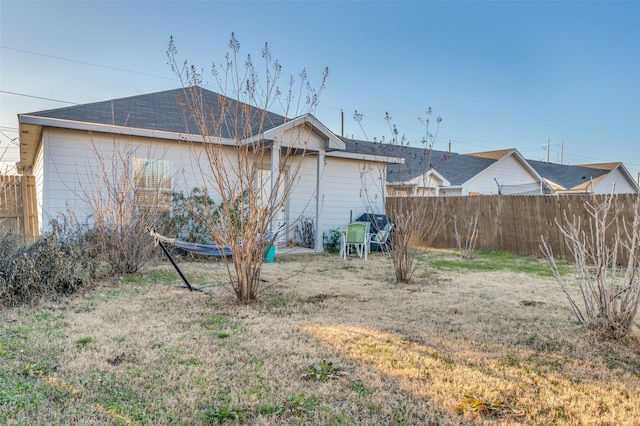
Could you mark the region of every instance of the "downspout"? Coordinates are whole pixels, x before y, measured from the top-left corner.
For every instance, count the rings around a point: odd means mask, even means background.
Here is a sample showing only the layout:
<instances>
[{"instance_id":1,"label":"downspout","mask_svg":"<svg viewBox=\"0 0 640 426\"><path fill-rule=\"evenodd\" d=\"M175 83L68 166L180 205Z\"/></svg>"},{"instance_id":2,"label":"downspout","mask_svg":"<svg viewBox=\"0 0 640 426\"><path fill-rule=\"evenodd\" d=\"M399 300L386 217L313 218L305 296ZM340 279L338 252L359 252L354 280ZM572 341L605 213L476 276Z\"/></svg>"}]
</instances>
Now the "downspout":
<instances>
[{"instance_id":1,"label":"downspout","mask_svg":"<svg viewBox=\"0 0 640 426\"><path fill-rule=\"evenodd\" d=\"M541 176L540 181L540 195L543 195L544 194L543 189L543 179Z\"/></svg>"}]
</instances>

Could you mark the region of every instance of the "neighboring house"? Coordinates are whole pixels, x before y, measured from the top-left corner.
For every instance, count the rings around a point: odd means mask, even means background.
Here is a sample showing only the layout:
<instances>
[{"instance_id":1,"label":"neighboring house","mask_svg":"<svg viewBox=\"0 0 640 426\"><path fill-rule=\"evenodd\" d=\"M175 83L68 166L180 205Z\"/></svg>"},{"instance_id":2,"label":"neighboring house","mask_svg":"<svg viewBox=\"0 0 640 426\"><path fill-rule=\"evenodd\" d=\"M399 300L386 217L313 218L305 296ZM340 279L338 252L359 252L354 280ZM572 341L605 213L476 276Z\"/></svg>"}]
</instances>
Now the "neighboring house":
<instances>
[{"instance_id":1,"label":"neighboring house","mask_svg":"<svg viewBox=\"0 0 640 426\"><path fill-rule=\"evenodd\" d=\"M201 172L208 168L204 143L216 143L230 153L235 142L229 131L213 142L202 137L195 123L185 111L184 100L191 92L182 88L161 92L19 115L20 139L20 161L17 165L19 173L35 176L40 229L46 231L50 220L69 210L87 215L84 193L95 180L95 170L98 165L98 155L111 156L125 142L135 154L134 165L143 167L148 176L136 185L145 185L144 181L151 180L166 190L189 192L192 188L206 186L207 176ZM363 170L379 169L389 162L401 162L398 158L347 148L347 144L310 114L291 119L267 112L261 141L270 143L270 157L264 166L266 182L280 170L281 149L302 148L307 153L298 159L301 163L286 204L278 219L287 223L287 232L280 236L283 241L295 238L294 229L300 218L313 218L316 228L316 250L322 250L322 235L333 228L342 227L349 221L350 213L384 212L384 176L363 176ZM265 112L201 88L194 88L211 114L221 113L220 101L238 105L251 116ZM258 135L249 134L245 143L255 142ZM306 136L304 140L298 139L302 129ZM270 184L265 184L266 190L270 191Z\"/></svg>"},{"instance_id":2,"label":"neighboring house","mask_svg":"<svg viewBox=\"0 0 640 426\"><path fill-rule=\"evenodd\" d=\"M483 152L463 155L451 152L351 140L343 138L348 147L380 155L387 155L404 158L404 163L388 164L387 169L387 192L389 196L458 196L498 194L540 194L546 191L543 180L516 149Z\"/></svg>"},{"instance_id":3,"label":"neighboring house","mask_svg":"<svg viewBox=\"0 0 640 426\"><path fill-rule=\"evenodd\" d=\"M615 193L637 193L640 189L638 185L621 162L578 165L568 165L549 163L540 161L528 160L544 180L554 193L593 193L604 194L611 193L613 189Z\"/></svg>"},{"instance_id":4,"label":"neighboring house","mask_svg":"<svg viewBox=\"0 0 640 426\"><path fill-rule=\"evenodd\" d=\"M389 196L463 196L496 194L503 195L535 195L569 193L610 193L615 183L615 193L638 193L639 187L622 163L589 164L576 166L548 163L526 159L515 149L509 149L463 154L419 148L351 140L343 138L347 146L371 153L383 154L405 158L405 163L388 164L387 169L387 192Z\"/></svg>"}]
</instances>

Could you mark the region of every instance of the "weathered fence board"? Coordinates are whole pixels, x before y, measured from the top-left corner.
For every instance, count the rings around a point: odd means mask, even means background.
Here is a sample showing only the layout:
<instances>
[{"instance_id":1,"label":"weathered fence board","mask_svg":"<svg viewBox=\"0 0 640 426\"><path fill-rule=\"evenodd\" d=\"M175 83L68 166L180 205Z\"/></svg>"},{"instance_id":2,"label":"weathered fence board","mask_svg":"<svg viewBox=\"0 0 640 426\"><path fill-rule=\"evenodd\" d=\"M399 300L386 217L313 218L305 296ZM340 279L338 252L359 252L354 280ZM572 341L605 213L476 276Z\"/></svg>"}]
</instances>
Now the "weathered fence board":
<instances>
[{"instance_id":1,"label":"weathered fence board","mask_svg":"<svg viewBox=\"0 0 640 426\"><path fill-rule=\"evenodd\" d=\"M529 195L527 196L481 196L459 197L388 197L387 202L387 211L390 217L394 217L394 209L403 208L409 205L427 212L434 211L432 203L439 202L448 220L447 224L433 239L431 246L439 248L455 248L457 244L452 220L453 214L458 216L458 230L465 226L464 221L472 218L476 210L479 212L477 227L478 233L476 248L504 251L520 255L542 256L540 245L543 238L548 242L557 258L566 259L572 258L557 224L574 217L580 217L583 225L588 224L590 218L585 204L593 199L591 195L551 195L545 196ZM619 218L624 218L630 223L633 218L632 207L638 196L634 194L620 194L614 197ZM595 195L596 200L602 201L606 195ZM588 231L588 226L584 226L583 230Z\"/></svg>"},{"instance_id":2,"label":"weathered fence board","mask_svg":"<svg viewBox=\"0 0 640 426\"><path fill-rule=\"evenodd\" d=\"M0 175L0 230L5 231L10 230L19 234L35 239L38 235L39 231L36 200L35 179L33 176L8 176Z\"/></svg>"}]
</instances>

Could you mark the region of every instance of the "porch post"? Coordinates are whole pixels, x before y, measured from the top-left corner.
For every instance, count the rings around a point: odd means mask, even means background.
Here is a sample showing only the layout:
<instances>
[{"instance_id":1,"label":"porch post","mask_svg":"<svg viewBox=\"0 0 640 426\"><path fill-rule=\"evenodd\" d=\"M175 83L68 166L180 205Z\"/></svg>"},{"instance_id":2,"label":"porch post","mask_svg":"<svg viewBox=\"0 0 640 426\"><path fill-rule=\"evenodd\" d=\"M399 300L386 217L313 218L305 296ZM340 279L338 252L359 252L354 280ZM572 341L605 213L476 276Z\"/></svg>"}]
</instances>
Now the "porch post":
<instances>
[{"instance_id":1,"label":"porch post","mask_svg":"<svg viewBox=\"0 0 640 426\"><path fill-rule=\"evenodd\" d=\"M319 252L323 251L323 237L321 232L324 227L321 213L324 196L324 186L322 181L322 177L324 173L325 163L325 149L323 145L318 151L317 156L317 164L316 171L317 169L316 182L316 198L315 213L316 235L315 250Z\"/></svg>"},{"instance_id":2,"label":"porch post","mask_svg":"<svg viewBox=\"0 0 640 426\"><path fill-rule=\"evenodd\" d=\"M270 175L270 198L272 205L270 206L271 212L270 231L274 232L278 225L277 222L279 214L273 207L283 195L278 193L277 195L279 179L281 179L280 174L280 160L281 142L277 140L274 140L272 145L271 152ZM277 197L273 198L273 193L276 193Z\"/></svg>"}]
</instances>

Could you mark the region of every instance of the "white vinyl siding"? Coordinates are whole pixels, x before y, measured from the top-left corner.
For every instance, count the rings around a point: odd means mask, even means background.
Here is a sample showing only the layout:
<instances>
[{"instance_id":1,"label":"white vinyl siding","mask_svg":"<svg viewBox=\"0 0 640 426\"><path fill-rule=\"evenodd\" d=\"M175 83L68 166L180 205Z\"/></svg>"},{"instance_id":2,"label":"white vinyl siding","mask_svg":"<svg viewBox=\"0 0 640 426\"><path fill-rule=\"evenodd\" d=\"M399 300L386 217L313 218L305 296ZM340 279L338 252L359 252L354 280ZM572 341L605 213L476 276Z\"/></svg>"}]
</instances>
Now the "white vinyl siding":
<instances>
[{"instance_id":1,"label":"white vinyl siding","mask_svg":"<svg viewBox=\"0 0 640 426\"><path fill-rule=\"evenodd\" d=\"M380 172L384 173L384 164L336 158L325 156L325 163L324 172L321 177L322 195L320 202L320 211L321 219L320 237L332 229L337 228L342 229L346 227L351 217L356 218L365 212L384 213L384 193L382 189L383 184L380 180ZM293 238L295 227L303 217L315 220L316 194L317 158L316 153L308 153L303 160L291 189L288 206L289 238Z\"/></svg>"},{"instance_id":2,"label":"white vinyl siding","mask_svg":"<svg viewBox=\"0 0 640 426\"><path fill-rule=\"evenodd\" d=\"M96 174L100 167L96 152L100 153L105 162L110 163L115 146L125 147L134 153L131 158L161 160L155 163L162 169L163 177L170 167L170 185L172 190L188 193L195 187L201 188L209 186L209 193L215 202L219 202L219 196L212 186L210 167L203 144L129 136L117 136L114 145L114 135L95 133L90 134L84 131L47 128L44 147L40 196L42 200L42 226L45 231L49 228L49 220L70 208L81 218L87 216L87 207L83 200L85 196L94 194L97 184ZM322 180L323 190L320 205L321 224L320 237L330 229L344 227L352 214L354 218L365 212L384 213L384 193L382 188L381 173L384 174L384 164L337 158L326 156ZM316 197L317 157L316 152L310 152L302 157L295 157L287 167L292 186L286 208L288 231L287 238L294 238L293 229L297 221L304 217L315 219ZM156 182L168 188L169 181ZM231 148L222 150L232 154ZM157 177L148 176L150 182ZM269 162L269 155L262 161ZM295 164L301 161L300 168ZM297 169L298 175L292 176Z\"/></svg>"},{"instance_id":3,"label":"white vinyl siding","mask_svg":"<svg viewBox=\"0 0 640 426\"><path fill-rule=\"evenodd\" d=\"M534 187L540 183L536 176L529 172L521 162L514 155L510 155L500 159L464 183L462 193L457 195L466 195L471 192L488 195L493 194L498 194L498 184L503 185L503 194L514 193L508 187L518 185L528 188L531 184ZM513 189L518 190L515 186Z\"/></svg>"},{"instance_id":4,"label":"white vinyl siding","mask_svg":"<svg viewBox=\"0 0 640 426\"><path fill-rule=\"evenodd\" d=\"M123 136L115 143L112 135L93 133L90 137L87 132L71 130L49 129L45 131L41 226L45 232L48 228L48 222L59 214L71 210L80 218L86 217L88 213L84 198L97 196L101 170L105 166L111 174L118 170L111 170L112 159L119 160L114 154L114 149L118 147L133 153L130 157L131 164L136 158L169 161L158 164L171 165L170 181L165 180L162 185L170 185L172 190L188 192L195 187L203 188L206 178L205 174L208 167L201 145L136 137ZM102 165L96 153L101 153ZM198 165L197 158L205 159Z\"/></svg>"},{"instance_id":5,"label":"white vinyl siding","mask_svg":"<svg viewBox=\"0 0 640 426\"><path fill-rule=\"evenodd\" d=\"M615 182L615 193L619 194L626 193L635 193L636 191L634 187L630 184L628 180L619 169L614 169L605 176L602 180L597 183L593 189L593 192L600 194L610 194Z\"/></svg>"},{"instance_id":6,"label":"white vinyl siding","mask_svg":"<svg viewBox=\"0 0 640 426\"><path fill-rule=\"evenodd\" d=\"M45 192L44 165L44 157L43 150L44 144L41 142L36 152L32 173L35 177L36 200L37 206L37 214L40 234L42 234L43 226L43 197Z\"/></svg>"},{"instance_id":7,"label":"white vinyl siding","mask_svg":"<svg viewBox=\"0 0 640 426\"><path fill-rule=\"evenodd\" d=\"M323 175L324 195L321 213L324 217L325 231L334 228L345 228L351 218L355 219L363 213L384 213L384 199L385 195L384 188L385 182L383 178L386 166L382 163L367 162L327 157L324 176Z\"/></svg>"}]
</instances>

